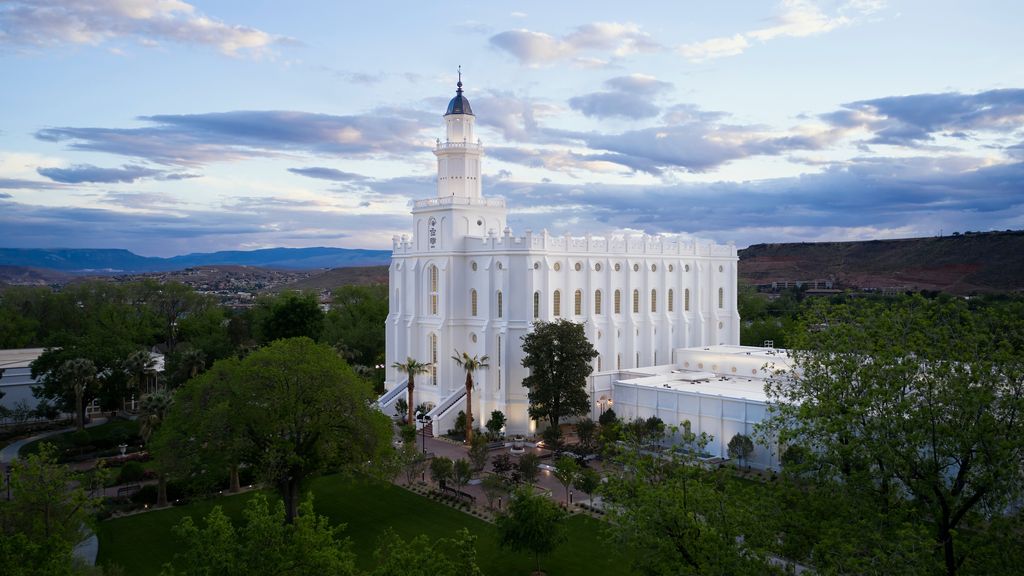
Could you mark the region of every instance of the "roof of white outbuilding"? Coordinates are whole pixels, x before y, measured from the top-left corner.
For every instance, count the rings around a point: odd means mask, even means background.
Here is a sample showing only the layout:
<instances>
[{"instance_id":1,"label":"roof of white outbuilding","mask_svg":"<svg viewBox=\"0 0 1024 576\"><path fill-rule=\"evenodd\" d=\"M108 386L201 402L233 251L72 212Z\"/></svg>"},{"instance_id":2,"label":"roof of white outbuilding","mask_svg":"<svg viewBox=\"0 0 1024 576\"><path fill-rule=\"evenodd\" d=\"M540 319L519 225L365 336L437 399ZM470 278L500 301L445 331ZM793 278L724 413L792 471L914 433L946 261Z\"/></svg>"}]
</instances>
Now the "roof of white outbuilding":
<instances>
[{"instance_id":1,"label":"roof of white outbuilding","mask_svg":"<svg viewBox=\"0 0 1024 576\"><path fill-rule=\"evenodd\" d=\"M764 387L769 372L765 367L785 369L791 365L788 350L772 348L724 345L676 349L679 362L675 365L664 365L631 369L632 377L615 381L619 384L712 396L760 402L768 402ZM689 369L683 365L696 360L701 360L699 369ZM702 368L705 364L716 367L711 372Z\"/></svg>"},{"instance_id":2,"label":"roof of white outbuilding","mask_svg":"<svg viewBox=\"0 0 1024 576\"><path fill-rule=\"evenodd\" d=\"M26 368L44 352L45 348L28 348L24 349L10 349L0 350L0 369L15 368Z\"/></svg>"}]
</instances>

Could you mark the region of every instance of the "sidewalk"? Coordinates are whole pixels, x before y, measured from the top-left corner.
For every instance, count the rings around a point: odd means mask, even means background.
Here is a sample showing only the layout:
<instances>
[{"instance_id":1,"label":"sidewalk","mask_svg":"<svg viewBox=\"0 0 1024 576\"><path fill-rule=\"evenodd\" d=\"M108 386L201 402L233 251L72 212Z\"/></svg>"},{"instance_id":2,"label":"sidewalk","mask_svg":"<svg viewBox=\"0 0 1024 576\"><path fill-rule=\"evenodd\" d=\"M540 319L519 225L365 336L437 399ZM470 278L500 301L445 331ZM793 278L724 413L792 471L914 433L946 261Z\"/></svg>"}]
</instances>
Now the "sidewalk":
<instances>
[{"instance_id":1,"label":"sidewalk","mask_svg":"<svg viewBox=\"0 0 1024 576\"><path fill-rule=\"evenodd\" d=\"M71 427L52 431L16 441L8 445L0 450L0 464L6 465L18 458L18 453L22 446L40 439L76 430L76 427ZM96 417L84 427L89 428L101 425L107 422L107 418L103 417Z\"/></svg>"},{"instance_id":2,"label":"sidewalk","mask_svg":"<svg viewBox=\"0 0 1024 576\"><path fill-rule=\"evenodd\" d=\"M552 500L564 505L567 501L565 487L560 483L551 470L545 469L544 464L554 468L554 461L550 458L546 458L541 461L542 466L537 480L534 485L541 489L550 491ZM450 443L444 440L427 437L426 442L426 451L436 456L446 457L453 460L468 459L468 448ZM480 485L476 484L464 486L463 491L475 496L477 506L486 506L486 498ZM511 454L509 447L492 450L488 453L487 465L483 471L488 472L492 470L491 462L496 455L509 453L515 463L519 460L519 455ZM571 487L569 491L574 492L573 503L589 501L589 496ZM425 477L429 485L433 487L428 466ZM416 440L416 447L420 448L423 442L422 437L418 436ZM543 450L532 449L539 453ZM594 468L600 471L599 465Z\"/></svg>"}]
</instances>

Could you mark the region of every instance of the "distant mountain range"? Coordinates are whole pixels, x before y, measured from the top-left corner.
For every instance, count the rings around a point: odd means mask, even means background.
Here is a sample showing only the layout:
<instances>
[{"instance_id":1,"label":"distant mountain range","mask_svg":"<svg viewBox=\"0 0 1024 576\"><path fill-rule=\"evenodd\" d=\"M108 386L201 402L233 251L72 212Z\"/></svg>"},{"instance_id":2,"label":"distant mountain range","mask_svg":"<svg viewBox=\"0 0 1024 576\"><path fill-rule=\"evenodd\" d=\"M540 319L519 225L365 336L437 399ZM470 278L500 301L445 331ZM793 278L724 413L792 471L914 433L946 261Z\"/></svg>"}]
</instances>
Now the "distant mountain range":
<instances>
[{"instance_id":1,"label":"distant mountain range","mask_svg":"<svg viewBox=\"0 0 1024 576\"><path fill-rule=\"evenodd\" d=\"M391 251L316 247L312 248L276 248L248 251L223 251L211 253L196 253L166 258L141 256L125 249L26 249L0 248L0 265L53 270L79 275L116 274L170 271L199 266L224 265L233 265L300 270L381 265L390 263Z\"/></svg>"}]
</instances>

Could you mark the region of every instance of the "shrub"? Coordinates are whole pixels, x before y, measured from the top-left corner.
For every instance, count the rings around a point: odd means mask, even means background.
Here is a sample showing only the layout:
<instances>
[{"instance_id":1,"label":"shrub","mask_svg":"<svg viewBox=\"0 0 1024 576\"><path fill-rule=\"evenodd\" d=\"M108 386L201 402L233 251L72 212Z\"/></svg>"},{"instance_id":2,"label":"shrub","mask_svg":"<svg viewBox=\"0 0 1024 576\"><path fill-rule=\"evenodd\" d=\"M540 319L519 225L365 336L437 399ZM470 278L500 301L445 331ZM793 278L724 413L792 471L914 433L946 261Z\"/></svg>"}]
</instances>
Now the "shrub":
<instances>
[{"instance_id":1,"label":"shrub","mask_svg":"<svg viewBox=\"0 0 1024 576\"><path fill-rule=\"evenodd\" d=\"M142 481L145 475L145 470L142 464L137 461L128 461L120 470L117 480L117 484L127 484Z\"/></svg>"}]
</instances>

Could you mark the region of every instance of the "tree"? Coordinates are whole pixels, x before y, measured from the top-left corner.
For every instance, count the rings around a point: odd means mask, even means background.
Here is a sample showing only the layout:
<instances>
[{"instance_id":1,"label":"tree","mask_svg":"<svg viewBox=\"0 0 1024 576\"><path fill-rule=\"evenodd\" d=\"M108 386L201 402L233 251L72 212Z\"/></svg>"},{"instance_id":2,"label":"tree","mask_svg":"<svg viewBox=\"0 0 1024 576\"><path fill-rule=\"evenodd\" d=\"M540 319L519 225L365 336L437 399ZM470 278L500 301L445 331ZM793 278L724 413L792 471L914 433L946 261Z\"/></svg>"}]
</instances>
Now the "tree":
<instances>
[{"instance_id":1,"label":"tree","mask_svg":"<svg viewBox=\"0 0 1024 576\"><path fill-rule=\"evenodd\" d=\"M206 368L206 355L201 349L191 346L183 346L178 354L176 360L177 367L183 381L186 381L196 377Z\"/></svg>"},{"instance_id":2,"label":"tree","mask_svg":"<svg viewBox=\"0 0 1024 576\"><path fill-rule=\"evenodd\" d=\"M324 574L351 576L358 574L350 540L341 537L342 527L332 527L327 518L315 514L311 497L303 502L300 513L292 524L285 523L285 509L280 500L271 506L265 495L257 494L247 502L241 525L236 528L218 505L207 516L202 526L196 524L191 517L184 518L174 529L183 552L175 555L175 565L165 565L161 576L196 576L214 574L226 576L269 576L283 574L292 574L298 576L317 576Z\"/></svg>"},{"instance_id":3,"label":"tree","mask_svg":"<svg viewBox=\"0 0 1024 576\"><path fill-rule=\"evenodd\" d=\"M420 535L407 542L389 529L380 537L378 547L374 554L375 563L373 569L365 576L482 576L476 561L475 536L470 535L469 531L463 528L458 531L455 538L432 541L425 535Z\"/></svg>"},{"instance_id":4,"label":"tree","mask_svg":"<svg viewBox=\"0 0 1024 576\"><path fill-rule=\"evenodd\" d=\"M478 472L483 470L486 466L488 454L488 446L487 439L483 436L478 435L473 438L470 444L468 455L474 471Z\"/></svg>"},{"instance_id":5,"label":"tree","mask_svg":"<svg viewBox=\"0 0 1024 576\"><path fill-rule=\"evenodd\" d=\"M927 299L916 297L835 304L815 302L807 310L796 335L791 365L767 386L774 416L764 430L781 443L803 446L818 491L833 490L858 502L860 508L883 520L877 528L893 541L908 533L907 523L914 523L931 533L946 573L954 576L970 553L964 542L985 540L992 513L1019 499L1024 482L1024 467L1019 466L1024 447L1024 301L972 303L948 298Z\"/></svg>"},{"instance_id":6,"label":"tree","mask_svg":"<svg viewBox=\"0 0 1024 576\"><path fill-rule=\"evenodd\" d=\"M529 485L536 482L540 472L540 457L533 453L525 453L520 458L516 469L522 482Z\"/></svg>"},{"instance_id":7,"label":"tree","mask_svg":"<svg viewBox=\"0 0 1024 576\"><path fill-rule=\"evenodd\" d=\"M580 467L575 458L567 456L562 456L556 461L555 466L554 475L563 486L565 490L565 501L567 507L569 504L569 489L576 481L580 473Z\"/></svg>"},{"instance_id":8,"label":"tree","mask_svg":"<svg viewBox=\"0 0 1024 576\"><path fill-rule=\"evenodd\" d=\"M370 366L378 363L378 359L383 357L385 350L385 335L382 329L388 313L388 290L385 284L364 286L348 285L332 289L332 305L325 318L323 334L323 342L336 347L341 346L350 351L352 363Z\"/></svg>"},{"instance_id":9,"label":"tree","mask_svg":"<svg viewBox=\"0 0 1024 576\"><path fill-rule=\"evenodd\" d=\"M599 417L598 422L601 426L607 426L615 424L618 422L618 418L616 414L613 409L610 408L601 413Z\"/></svg>"},{"instance_id":10,"label":"tree","mask_svg":"<svg viewBox=\"0 0 1024 576\"><path fill-rule=\"evenodd\" d=\"M447 481L453 476L453 461L445 457L434 457L430 463L430 472L432 480L438 485L439 489L444 490Z\"/></svg>"},{"instance_id":11,"label":"tree","mask_svg":"<svg viewBox=\"0 0 1024 576\"><path fill-rule=\"evenodd\" d=\"M83 358L76 358L65 362L61 367L61 376L69 388L73 391L75 402L76 425L79 432L83 431L85 426L85 410L84 399L88 388L96 382L97 369L94 363L90 360Z\"/></svg>"},{"instance_id":12,"label":"tree","mask_svg":"<svg viewBox=\"0 0 1024 576\"><path fill-rule=\"evenodd\" d=\"M466 372L465 389L466 387L466 415L465 438L468 443L472 440L473 431L472 392L474 384L473 377L473 373L477 371L488 367L487 361L489 356L478 357L475 355L471 356L466 352L460 353L455 349L455 355L451 356L458 366Z\"/></svg>"},{"instance_id":13,"label":"tree","mask_svg":"<svg viewBox=\"0 0 1024 576\"><path fill-rule=\"evenodd\" d=\"M324 322L324 314L320 307L317 294L310 292L291 292L260 299L255 310L257 334L260 342L266 343L281 339L305 337L315 340L320 340Z\"/></svg>"},{"instance_id":14,"label":"tree","mask_svg":"<svg viewBox=\"0 0 1024 576\"><path fill-rule=\"evenodd\" d=\"M727 448L730 458L735 458L739 460L741 467L746 459L754 450L753 442L749 436L737 433L729 441Z\"/></svg>"},{"instance_id":15,"label":"tree","mask_svg":"<svg viewBox=\"0 0 1024 576\"><path fill-rule=\"evenodd\" d=\"M465 459L459 459L454 461L453 465L452 478L456 486L457 491L461 494L463 489L472 477L472 468L470 462Z\"/></svg>"},{"instance_id":16,"label":"tree","mask_svg":"<svg viewBox=\"0 0 1024 576\"><path fill-rule=\"evenodd\" d=\"M488 508L493 510L494 501L508 493L508 484L506 479L496 473L485 475L481 482L481 486L488 503Z\"/></svg>"},{"instance_id":17,"label":"tree","mask_svg":"<svg viewBox=\"0 0 1024 576\"><path fill-rule=\"evenodd\" d=\"M593 494L601 486L601 476L597 471L591 468L583 468L576 477L573 484L575 488L585 493L589 496L591 506L593 506Z\"/></svg>"},{"instance_id":18,"label":"tree","mask_svg":"<svg viewBox=\"0 0 1024 576\"><path fill-rule=\"evenodd\" d=\"M778 510L764 502L764 491L728 480L726 470L711 472L704 470L697 462L694 453L682 451L668 451L657 456L623 447L608 456L618 473L611 473L601 489L605 499L609 533L613 543L629 553L639 573L653 576L684 575L757 575L782 573L766 560L766 548L774 543L778 535L764 528L770 516L779 514Z\"/></svg>"},{"instance_id":19,"label":"tree","mask_svg":"<svg viewBox=\"0 0 1024 576\"><path fill-rule=\"evenodd\" d=\"M368 470L367 462L380 461L389 450L392 433L390 420L372 407L373 394L369 384L356 376L348 365L327 346L316 344L308 338L293 338L276 341L241 360L222 360L201 377L186 385L195 400L188 402L198 420L198 428L207 432L213 449L222 442L228 452L237 453L270 485L275 487L284 500L287 523L295 521L301 488L311 476L327 469L343 471ZM227 390L222 395L209 385L219 382ZM220 422L225 422L228 433L214 433Z\"/></svg>"},{"instance_id":20,"label":"tree","mask_svg":"<svg viewBox=\"0 0 1024 576\"><path fill-rule=\"evenodd\" d=\"M414 415L413 411L414 401L415 376L429 372L431 367L431 363L422 363L412 357L408 357L404 363L395 362L392 367L404 373L408 376L407 389L408 397L407 401L408 413L406 422L411 424L414 420Z\"/></svg>"},{"instance_id":21,"label":"tree","mask_svg":"<svg viewBox=\"0 0 1024 576\"><path fill-rule=\"evenodd\" d=\"M591 362L598 354L586 337L583 326L563 319L552 322L536 322L532 332L523 337L523 366L529 370L529 375L523 379L523 384L528 390L529 414L532 419L547 419L550 426L557 430L562 418L585 414L589 411L589 399L586 389L587 378L593 370Z\"/></svg>"},{"instance_id":22,"label":"tree","mask_svg":"<svg viewBox=\"0 0 1024 576\"><path fill-rule=\"evenodd\" d=\"M140 430L140 436L147 445L165 421L173 403L173 398L163 391L143 396L140 404L139 417L138 421ZM156 507L163 507L167 506L167 481L166 474L162 469L158 475L158 493Z\"/></svg>"},{"instance_id":23,"label":"tree","mask_svg":"<svg viewBox=\"0 0 1024 576\"><path fill-rule=\"evenodd\" d=\"M23 459L13 461L10 465L10 488L13 499L0 501L0 572L7 574L72 574L72 550L85 536L84 529L92 519L92 514L99 502L89 498L83 489L75 484L75 479L68 467L56 464L56 451L51 444L43 443L36 452Z\"/></svg>"},{"instance_id":24,"label":"tree","mask_svg":"<svg viewBox=\"0 0 1024 576\"><path fill-rule=\"evenodd\" d=\"M565 512L543 495L534 493L530 487L523 487L516 490L510 500L507 510L496 518L500 546L516 551L525 551L534 555L536 572L540 572L540 557L551 552L566 539L564 528Z\"/></svg>"},{"instance_id":25,"label":"tree","mask_svg":"<svg viewBox=\"0 0 1024 576\"><path fill-rule=\"evenodd\" d=\"M404 398L400 398L395 401L394 407L395 415L399 417L401 422L406 425L413 425L413 422L408 420L409 408L408 401Z\"/></svg>"},{"instance_id":26,"label":"tree","mask_svg":"<svg viewBox=\"0 0 1024 576\"><path fill-rule=\"evenodd\" d=\"M584 418L576 423L575 428L580 448L587 453L594 451L596 439L597 425L591 418Z\"/></svg>"},{"instance_id":27,"label":"tree","mask_svg":"<svg viewBox=\"0 0 1024 576\"><path fill-rule=\"evenodd\" d=\"M131 353L125 360L123 366L128 378L128 387L140 396L149 392L148 385L150 378L155 376L156 372L156 362L147 350L143 349L139 349Z\"/></svg>"},{"instance_id":28,"label":"tree","mask_svg":"<svg viewBox=\"0 0 1024 576\"><path fill-rule=\"evenodd\" d=\"M489 439L494 440L500 439L501 431L504 427L506 422L506 418L503 412L498 410L494 410L485 425L488 432Z\"/></svg>"}]
</instances>

